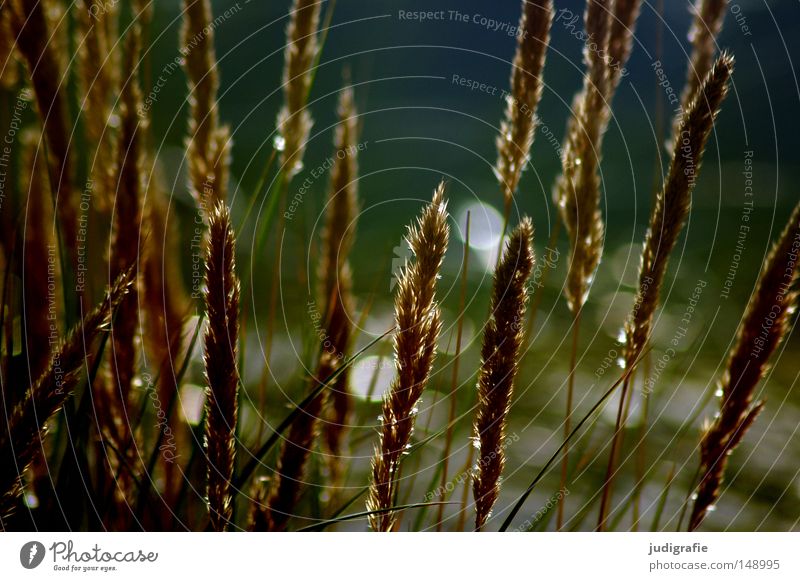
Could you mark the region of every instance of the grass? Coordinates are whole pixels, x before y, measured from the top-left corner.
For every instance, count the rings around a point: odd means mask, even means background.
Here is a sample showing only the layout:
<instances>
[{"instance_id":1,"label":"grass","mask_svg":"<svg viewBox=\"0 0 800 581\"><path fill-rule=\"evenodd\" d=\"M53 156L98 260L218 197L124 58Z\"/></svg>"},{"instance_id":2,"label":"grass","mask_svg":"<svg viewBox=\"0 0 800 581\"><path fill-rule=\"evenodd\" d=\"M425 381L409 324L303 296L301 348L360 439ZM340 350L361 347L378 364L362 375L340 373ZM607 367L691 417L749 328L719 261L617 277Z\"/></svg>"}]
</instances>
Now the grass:
<instances>
[{"instance_id":1,"label":"grass","mask_svg":"<svg viewBox=\"0 0 800 581\"><path fill-rule=\"evenodd\" d=\"M55 0L9 0L0 12L0 90L4 104L29 90L31 109L18 121L25 134L9 153L17 171L2 197L0 349L0 529L5 530L201 530L316 531L367 527L373 530L650 530L730 526L713 508L735 503L745 454L735 452L769 409L763 396L773 358L791 332L796 304L800 209L795 209L758 275L727 359L715 367L705 357L696 364L719 398L697 390L697 405L676 425L667 412L699 386L681 381L668 400L647 388L666 350L658 331L669 325L670 264L692 210L693 190L733 72L733 57L716 49L726 3L699 0L694 10L693 39L681 109L673 121L669 169L655 190L628 316L611 322L624 333L613 351L623 364L591 375L601 337L595 282L615 263L607 245L601 158L614 96L630 54L641 2L587 0L584 26L609 58L585 45L583 81L567 119L559 175L552 185L555 227L537 243L533 219L511 215L538 161L531 157L554 17L551 0L522 3L507 100L494 141L496 192L482 202L500 205L501 235L486 253L494 284L475 283L481 265L471 245L481 234L474 208L461 225L448 213L448 193L459 178L441 181L405 231L399 212L388 225L370 219L369 180L359 175L368 99L344 59L336 112L312 98L337 3L294 0L288 8L280 106L272 113L275 133L254 188L236 189L235 131L222 120L226 60L217 58L215 6L208 0L184 0L180 30L188 116L182 143L187 173L176 187L191 194L190 220L179 220L150 118L150 55L154 20L150 3L112 3L98 16L78 2L62 20ZM311 148L316 120L336 115L326 171L317 176ZM393 314L379 279L362 292L360 264L393 262ZM377 228L398 254L393 261L358 239L362 232ZM324 202L297 195L309 174L328 190ZM534 258L541 247L562 249L569 260L559 264ZM534 323L537 312L549 299L567 315ZM430 191L432 183L400 184L402 191Z\"/></svg>"}]
</instances>

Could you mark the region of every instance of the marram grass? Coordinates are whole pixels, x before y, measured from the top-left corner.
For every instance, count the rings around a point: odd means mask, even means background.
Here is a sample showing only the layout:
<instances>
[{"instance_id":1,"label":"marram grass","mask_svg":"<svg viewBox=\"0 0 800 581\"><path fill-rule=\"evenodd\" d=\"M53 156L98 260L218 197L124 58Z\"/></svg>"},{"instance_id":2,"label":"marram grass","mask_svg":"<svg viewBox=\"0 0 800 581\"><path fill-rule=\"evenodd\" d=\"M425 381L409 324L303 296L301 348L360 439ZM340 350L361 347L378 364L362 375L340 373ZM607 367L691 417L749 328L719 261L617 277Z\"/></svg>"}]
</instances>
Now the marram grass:
<instances>
[{"instance_id":1,"label":"marram grass","mask_svg":"<svg viewBox=\"0 0 800 581\"><path fill-rule=\"evenodd\" d=\"M81 0L68 10L54 0L9 0L0 7L0 96L16 141L5 159L0 205L0 520L2 530L134 530L287 531L356 528L385 532L404 530L613 530L680 525L683 498L690 530L733 526L716 506L733 506L746 481L730 469L766 422L755 422L779 379L781 349L792 351L800 225L798 207L768 252L752 289L742 267L738 284L742 317L715 379L718 397L677 428L663 419L634 414L640 398L675 405L640 387L655 376L663 326L672 321L671 277L699 183L707 143L714 138L733 73L733 56L717 47L729 2L708 0L693 2L686 79L671 135L668 168L654 193L627 318L609 308L602 326L596 316L609 297L592 289L618 280L610 199L633 201L633 192L620 187L607 134L639 50L640 0L587 0L571 21L549 0L521 1L518 26L486 66L509 81L495 134L482 139L497 155L483 164L484 182L445 172L431 199L418 203L402 245L400 211L376 221L388 178L397 196L412 199L435 182L409 177L376 154L390 142L411 155L424 151L407 140L384 139L376 122L378 87L400 87L400 75L369 84L362 54L322 51L345 34L333 2L293 0L276 22L281 44L270 48L256 35L241 44L273 55L277 68L253 122L230 114L239 89L226 75L242 64L229 41L253 6L225 12L209 0L184 0L173 33L180 56L160 71L163 13L147 2L118 3ZM554 109L565 55L555 55L550 38L582 42L571 108ZM461 222L464 183L481 204L497 206L503 223L497 238L485 244L475 209ZM608 324L625 331L607 365L588 382ZM266 165L243 157L253 131L270 152ZM672 372L659 382L699 402L695 378L678 384ZM633 426L639 435L668 435L663 451L624 438ZM182 90L183 114L165 130L171 91ZM543 296L554 301L551 317L535 326L530 321ZM344 86L329 93L314 85L344 69ZM555 143L557 168L549 176L538 153ZM566 122L566 132L532 144L538 130ZM545 191L554 193L552 212L529 211ZM374 273L385 260L396 281L390 291ZM536 244L532 236L555 221L565 229ZM609 426L597 412L618 394ZM675 453L692 448L685 471L676 467ZM701 353L719 355L720 342L709 341ZM543 285L542 268L564 279ZM452 121L439 110L432 131ZM700 375L708 369L707 356L690 369ZM671 459L667 484L663 484L663 456ZM170 90L152 91L165 74ZM251 164L260 178L251 192ZM765 506L747 505L750 517ZM304 299L307 313L292 311Z\"/></svg>"}]
</instances>

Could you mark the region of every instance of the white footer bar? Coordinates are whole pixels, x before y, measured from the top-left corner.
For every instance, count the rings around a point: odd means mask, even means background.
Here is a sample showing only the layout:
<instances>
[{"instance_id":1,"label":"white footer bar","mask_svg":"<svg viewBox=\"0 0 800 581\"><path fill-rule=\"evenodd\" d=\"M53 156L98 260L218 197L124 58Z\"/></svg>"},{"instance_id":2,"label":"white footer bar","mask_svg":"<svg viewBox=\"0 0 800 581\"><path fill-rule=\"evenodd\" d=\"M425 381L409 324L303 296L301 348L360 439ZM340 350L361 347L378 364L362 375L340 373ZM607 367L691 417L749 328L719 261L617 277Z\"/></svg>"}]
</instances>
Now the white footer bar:
<instances>
[{"instance_id":1,"label":"white footer bar","mask_svg":"<svg viewBox=\"0 0 800 581\"><path fill-rule=\"evenodd\" d=\"M800 579L799 535L795 533L706 533L686 534L618 533L531 533L527 534L471 533L403 533L393 534L347 533L267 534L231 533L1 533L0 538L0 570L2 579L103 579L147 581L166 578L170 575L190 575L199 580L237 581L241 579L306 579L383 581L444 578L483 580L510 578L580 578L612 578L616 580L669 579L793 579Z\"/></svg>"}]
</instances>

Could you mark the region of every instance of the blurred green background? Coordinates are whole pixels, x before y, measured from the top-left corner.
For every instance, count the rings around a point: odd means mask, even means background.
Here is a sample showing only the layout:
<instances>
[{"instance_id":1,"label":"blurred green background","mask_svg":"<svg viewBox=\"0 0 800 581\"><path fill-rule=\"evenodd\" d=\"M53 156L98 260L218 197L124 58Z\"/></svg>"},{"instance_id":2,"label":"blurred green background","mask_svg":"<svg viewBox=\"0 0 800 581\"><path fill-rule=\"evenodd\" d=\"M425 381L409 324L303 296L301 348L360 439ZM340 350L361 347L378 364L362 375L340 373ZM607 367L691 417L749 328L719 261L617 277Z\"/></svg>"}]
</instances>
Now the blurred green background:
<instances>
[{"instance_id":1,"label":"blurred green background","mask_svg":"<svg viewBox=\"0 0 800 581\"><path fill-rule=\"evenodd\" d=\"M456 396L459 421L450 466L451 481L462 470L468 450L481 331L487 313L492 261L498 245L502 199L492 171L497 133L516 40L472 21L474 14L515 25L519 16L519 3L338 0L310 98L314 124L304 166L289 190L290 198L331 153L336 103L344 66L351 68L365 147L359 158L361 211L352 261L359 315L370 306L358 346L392 326L392 269L402 257L403 232L442 177L448 184L453 233L439 292L445 320L435 375L420 407L415 440L442 429L447 420L466 211L471 211L472 238L463 347ZM719 45L737 56L734 83L707 149L689 223L672 259L653 341L651 367L655 369L687 309L698 281L705 285L677 354L663 364L649 402L640 529L649 529L670 470L676 471L659 526L673 531L697 463L696 447L703 419L713 414L715 385L764 256L797 201L799 88L792 60L799 55L800 6L791 0L731 2ZM216 16L235 6L235 13L214 29L221 77L221 119L231 125L234 143L231 194L241 230L237 249L254 274L247 286L247 389L254 402L264 361L270 288L279 273L274 340L270 348L266 420L273 427L304 392L300 375L313 350L312 327L306 308L328 178L315 179L283 236L270 238L266 251L253 255L253 234L264 214L267 187L255 187L272 150L276 115L281 103L281 73L289 2L214 1ZM654 188L665 170L664 128L671 126L671 110L651 65L659 59L674 91L682 90L688 56L689 1L665 1L661 18L656 3L644 3L631 59L613 104L614 113L603 151L603 211L608 228L605 252L584 316L576 390L578 415L587 410L616 377L616 368L606 369L619 350L615 339L632 302L639 257ZM704 526L709 530L797 530L800 513L797 374L797 340L791 336L777 355L775 369L761 388L769 403L731 460L724 495ZM560 292L566 268L566 240L558 240L559 257L541 292L540 303L511 414L509 433L520 436L509 448L503 491L495 513L499 518L560 443L571 320ZM557 145L563 134L572 98L582 83L581 43L560 20L554 22L539 116L542 122L515 202L514 215L530 214L537 229L536 246L541 261L555 220L550 195L560 167ZM185 79L181 70L170 73L152 112L154 142L189 246L192 203L188 193L183 145L187 110ZM381 391L392 377L390 343L382 343L355 367L352 390L361 394L351 432L349 493L366 484ZM613 398L573 449L574 466L567 499L571 527L592 528L617 404ZM150 39L150 76L156 79L177 56L181 4L176 0L157 2ZM620 529L631 527L630 497L637 485L635 466L643 400L636 390L613 504ZM438 437L406 462L400 500L419 503L440 484L437 474L444 440ZM751 170L756 205L728 299L721 295L734 255L744 204L745 170ZM519 515L519 524L532 518L558 489L557 468L542 482ZM316 501L329 495L316 453L302 514L314 515ZM398 10L458 10L471 20L415 22L400 19ZM260 419L249 403L243 413L242 440L251 447ZM455 74L497 88L497 93L472 91L452 81ZM582 14L583 2L556 1L556 8ZM416 513L407 514L402 527L415 528ZM255 208L244 224L245 211L256 195ZM535 526L552 529L548 514ZM189 389L183 401L188 413L193 400ZM200 364L194 370L196 384L202 384ZM461 500L462 487L456 486L452 499ZM364 529L362 521L341 528Z\"/></svg>"}]
</instances>

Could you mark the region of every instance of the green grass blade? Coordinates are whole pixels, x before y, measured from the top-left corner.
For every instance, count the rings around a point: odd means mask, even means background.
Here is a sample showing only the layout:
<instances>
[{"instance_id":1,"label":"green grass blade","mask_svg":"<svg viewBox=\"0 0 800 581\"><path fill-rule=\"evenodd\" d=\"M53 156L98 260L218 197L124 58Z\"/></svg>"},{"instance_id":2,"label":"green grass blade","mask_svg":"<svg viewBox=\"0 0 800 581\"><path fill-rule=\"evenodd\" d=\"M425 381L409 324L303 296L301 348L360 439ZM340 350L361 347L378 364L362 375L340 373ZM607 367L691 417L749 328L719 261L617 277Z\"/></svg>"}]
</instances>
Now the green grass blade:
<instances>
[{"instance_id":1,"label":"green grass blade","mask_svg":"<svg viewBox=\"0 0 800 581\"><path fill-rule=\"evenodd\" d=\"M442 504L458 504L451 502L432 502L428 503L417 503L402 505L371 511L364 511L326 520L319 523L298 529L298 532L303 532L322 531L330 525L350 520L355 520L367 517L374 514L379 514L404 510L434 506Z\"/></svg>"},{"instance_id":2,"label":"green grass blade","mask_svg":"<svg viewBox=\"0 0 800 581\"><path fill-rule=\"evenodd\" d=\"M183 361L175 380L175 389L172 394L168 403L165 418L171 418L178 397L179 387L191 361L191 356L195 348L205 316L204 312L199 315L198 321L188 347ZM137 502L137 508L136 513L140 515L143 501L150 489L152 482L152 475L154 470L158 455L159 448L163 440L164 430L160 429L148 460L146 470L142 477L143 483ZM160 378L160 373L154 382L154 385L158 385Z\"/></svg>"},{"instance_id":3,"label":"green grass blade","mask_svg":"<svg viewBox=\"0 0 800 581\"><path fill-rule=\"evenodd\" d=\"M443 469L443 464L438 462L437 467L431 480L428 485L427 490L434 490L436 483L441 477ZM420 530L425 517L426 516L428 507L424 507L418 512L413 524L414 530ZM444 497L447 498L445 491Z\"/></svg>"},{"instance_id":4,"label":"green grass blade","mask_svg":"<svg viewBox=\"0 0 800 581\"><path fill-rule=\"evenodd\" d=\"M675 463L672 463L670 469L667 479L667 482L660 496L659 500L650 529L653 533L659 530L660 523L675 476L675 470L676 468Z\"/></svg>"},{"instance_id":5,"label":"green grass blade","mask_svg":"<svg viewBox=\"0 0 800 581\"><path fill-rule=\"evenodd\" d=\"M278 441L281 435L295 420L309 404L314 399L327 387L345 370L350 367L357 358L391 333L394 329L390 329L373 340L341 365L329 376L310 392L302 402L294 408L290 414L281 422L270 437L251 458L233 482L233 494L236 495L261 463L264 457Z\"/></svg>"}]
</instances>

